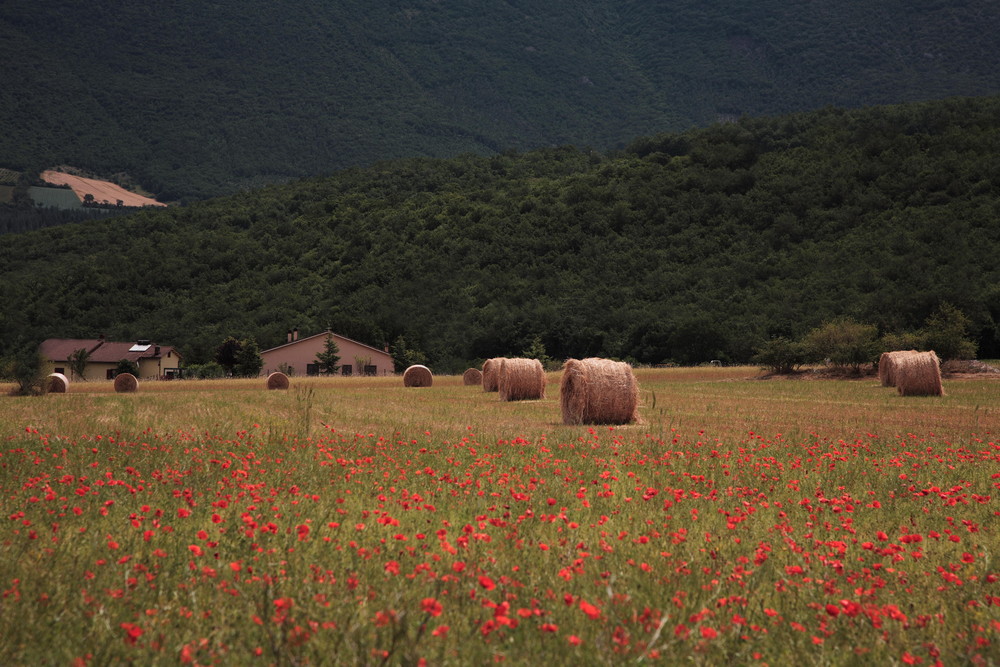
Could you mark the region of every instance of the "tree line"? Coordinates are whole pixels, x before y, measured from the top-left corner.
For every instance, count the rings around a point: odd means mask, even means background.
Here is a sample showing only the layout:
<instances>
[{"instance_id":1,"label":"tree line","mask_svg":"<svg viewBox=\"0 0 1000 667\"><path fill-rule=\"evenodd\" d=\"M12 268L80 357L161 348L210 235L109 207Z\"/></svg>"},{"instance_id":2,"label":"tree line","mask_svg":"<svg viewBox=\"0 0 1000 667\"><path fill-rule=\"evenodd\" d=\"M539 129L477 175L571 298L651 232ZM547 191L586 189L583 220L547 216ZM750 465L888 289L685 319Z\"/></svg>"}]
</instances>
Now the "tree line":
<instances>
[{"instance_id":1,"label":"tree line","mask_svg":"<svg viewBox=\"0 0 1000 667\"><path fill-rule=\"evenodd\" d=\"M20 342L55 337L151 338L179 347L190 363L209 363L220 340L253 338L263 349L280 343L288 329L335 332L378 347L401 340L404 354L422 359L438 372L461 371L477 360L542 348L550 358L603 356L645 363L747 362L772 338L798 339L825 323L845 316L874 327L879 337L917 332L947 304L968 319L968 336L983 357L1000 356L1000 271L994 259L1000 249L1000 181L994 156L1000 152L1000 97L985 97L850 110L839 109L752 119L636 139L623 150L603 153L568 146L487 156L394 160L185 206L10 235L0 249L0 344L7 353Z\"/></svg>"}]
</instances>

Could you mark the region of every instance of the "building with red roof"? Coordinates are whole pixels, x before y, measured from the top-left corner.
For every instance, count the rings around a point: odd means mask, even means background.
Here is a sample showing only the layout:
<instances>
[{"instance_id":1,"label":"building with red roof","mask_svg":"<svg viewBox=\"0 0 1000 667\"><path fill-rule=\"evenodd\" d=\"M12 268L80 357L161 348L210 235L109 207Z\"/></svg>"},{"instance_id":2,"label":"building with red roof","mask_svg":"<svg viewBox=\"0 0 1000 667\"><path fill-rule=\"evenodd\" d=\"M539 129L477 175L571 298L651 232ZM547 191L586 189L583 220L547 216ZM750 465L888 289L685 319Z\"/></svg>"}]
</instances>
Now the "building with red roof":
<instances>
[{"instance_id":1,"label":"building with red roof","mask_svg":"<svg viewBox=\"0 0 1000 667\"><path fill-rule=\"evenodd\" d=\"M163 379L179 377L182 358L175 347L158 345L144 338L134 342L113 342L101 337L97 339L47 339L41 343L39 350L45 364L46 373L62 373L72 380L98 380L113 379L119 364L123 359L133 362L139 367L139 379ZM84 350L86 361L82 378L73 371L73 360L80 350Z\"/></svg>"}]
</instances>

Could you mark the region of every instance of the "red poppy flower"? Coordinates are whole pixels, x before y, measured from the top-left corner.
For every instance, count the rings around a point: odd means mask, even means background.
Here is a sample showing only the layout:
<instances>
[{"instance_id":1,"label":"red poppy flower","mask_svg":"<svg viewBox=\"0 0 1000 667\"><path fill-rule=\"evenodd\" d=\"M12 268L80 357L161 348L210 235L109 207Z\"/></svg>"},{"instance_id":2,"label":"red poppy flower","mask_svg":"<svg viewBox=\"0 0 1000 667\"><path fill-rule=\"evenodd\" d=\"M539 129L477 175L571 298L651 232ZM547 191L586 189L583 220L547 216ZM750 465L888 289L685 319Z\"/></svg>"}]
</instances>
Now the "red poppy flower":
<instances>
[{"instance_id":1,"label":"red poppy flower","mask_svg":"<svg viewBox=\"0 0 1000 667\"><path fill-rule=\"evenodd\" d=\"M586 615L592 619L598 619L601 615L601 610L597 607L590 603L584 600L581 600L579 606L579 607Z\"/></svg>"},{"instance_id":2,"label":"red poppy flower","mask_svg":"<svg viewBox=\"0 0 1000 667\"><path fill-rule=\"evenodd\" d=\"M119 626L125 630L126 635L124 639L127 644L134 645L144 632L142 628L136 624L127 622L123 622Z\"/></svg>"},{"instance_id":3,"label":"red poppy flower","mask_svg":"<svg viewBox=\"0 0 1000 667\"><path fill-rule=\"evenodd\" d=\"M423 599L421 603L421 609L433 617L439 616L443 611L443 606L437 599L430 597Z\"/></svg>"}]
</instances>

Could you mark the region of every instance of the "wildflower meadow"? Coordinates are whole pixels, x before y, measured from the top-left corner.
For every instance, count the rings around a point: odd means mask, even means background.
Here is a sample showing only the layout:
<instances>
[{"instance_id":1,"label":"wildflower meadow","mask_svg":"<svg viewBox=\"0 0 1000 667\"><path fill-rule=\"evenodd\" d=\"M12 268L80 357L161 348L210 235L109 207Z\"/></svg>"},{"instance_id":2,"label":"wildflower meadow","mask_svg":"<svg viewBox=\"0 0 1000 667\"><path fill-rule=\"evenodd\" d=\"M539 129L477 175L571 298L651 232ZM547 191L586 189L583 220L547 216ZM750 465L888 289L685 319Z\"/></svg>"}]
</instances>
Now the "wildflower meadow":
<instances>
[{"instance_id":1,"label":"wildflower meadow","mask_svg":"<svg viewBox=\"0 0 1000 667\"><path fill-rule=\"evenodd\" d=\"M944 397L902 397L876 380L761 380L751 368L638 369L641 422L623 426L565 426L560 419L558 373L549 374L545 399L504 402L457 377L436 377L432 387L404 388L399 378L294 378L288 391L266 391L260 380L144 382L136 394L114 394L109 383L77 383L65 394L0 400L0 664L378 665L559 664L908 665L1000 665L1000 567L997 516L1000 511L1000 379L946 379Z\"/></svg>"}]
</instances>

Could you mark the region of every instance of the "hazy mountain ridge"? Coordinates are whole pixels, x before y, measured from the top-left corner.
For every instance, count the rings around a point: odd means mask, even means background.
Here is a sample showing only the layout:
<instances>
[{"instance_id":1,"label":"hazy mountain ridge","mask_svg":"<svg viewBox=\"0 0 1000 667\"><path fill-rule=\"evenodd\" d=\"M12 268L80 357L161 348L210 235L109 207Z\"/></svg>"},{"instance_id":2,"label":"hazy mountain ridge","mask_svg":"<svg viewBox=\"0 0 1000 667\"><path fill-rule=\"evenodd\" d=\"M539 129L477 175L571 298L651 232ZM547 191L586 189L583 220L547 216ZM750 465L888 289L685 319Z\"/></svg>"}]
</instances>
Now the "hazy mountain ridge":
<instances>
[{"instance_id":1,"label":"hazy mountain ridge","mask_svg":"<svg viewBox=\"0 0 1000 667\"><path fill-rule=\"evenodd\" d=\"M126 171L164 198L195 198L402 156L448 156L567 144L606 149L624 144L632 137L705 125L720 118L775 114L830 105L849 106L1000 92L1000 58L990 36L1000 33L1000 9L986 0L961 2L807 3L793 6L773 0L748 5L735 1L651 3L606 0L492 3L484 7L423 0L381 3L301 1L188 3L171 0L148 5L102 1L87 4L9 0L0 7L0 56L5 64L5 84L0 91L0 159L19 169L69 163L103 173Z\"/></svg>"}]
</instances>

